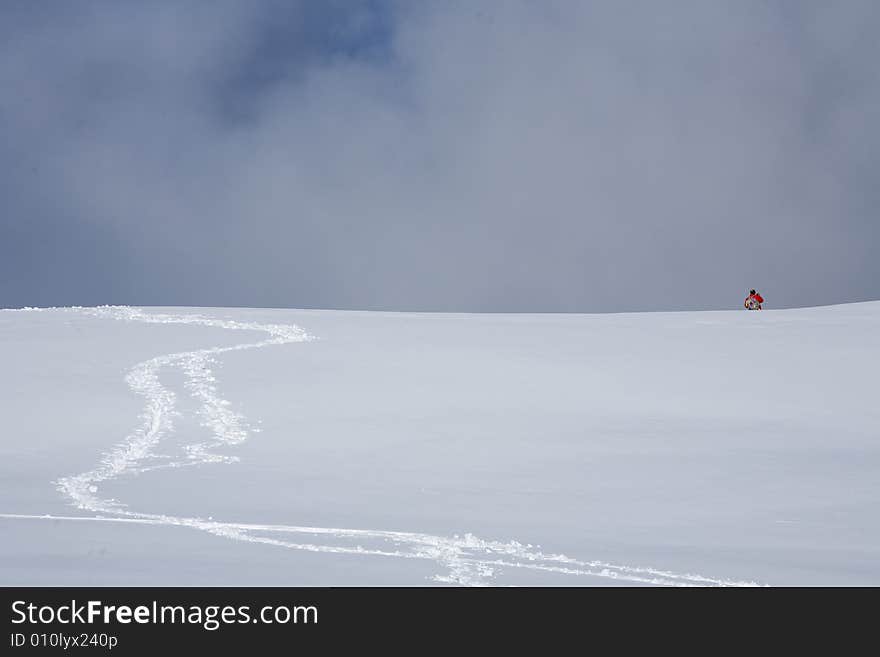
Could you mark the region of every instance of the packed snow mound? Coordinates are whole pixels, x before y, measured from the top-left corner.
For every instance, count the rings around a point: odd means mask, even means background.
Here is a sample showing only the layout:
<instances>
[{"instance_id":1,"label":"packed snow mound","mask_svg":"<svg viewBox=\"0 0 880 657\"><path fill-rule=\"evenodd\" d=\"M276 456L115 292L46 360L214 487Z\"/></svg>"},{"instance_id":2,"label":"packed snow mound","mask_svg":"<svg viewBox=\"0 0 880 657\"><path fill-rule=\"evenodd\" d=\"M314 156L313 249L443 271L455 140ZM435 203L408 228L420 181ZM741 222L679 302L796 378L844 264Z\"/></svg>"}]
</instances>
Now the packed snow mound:
<instances>
[{"instance_id":1,"label":"packed snow mound","mask_svg":"<svg viewBox=\"0 0 880 657\"><path fill-rule=\"evenodd\" d=\"M606 585L880 584L880 482L876 373L880 364L880 302L796 310L582 315L493 315L280 310L105 307L0 311L1 394L7 402L0 466L0 582L7 584L217 584L338 585L449 583L463 585L543 584Z\"/></svg>"}]
</instances>

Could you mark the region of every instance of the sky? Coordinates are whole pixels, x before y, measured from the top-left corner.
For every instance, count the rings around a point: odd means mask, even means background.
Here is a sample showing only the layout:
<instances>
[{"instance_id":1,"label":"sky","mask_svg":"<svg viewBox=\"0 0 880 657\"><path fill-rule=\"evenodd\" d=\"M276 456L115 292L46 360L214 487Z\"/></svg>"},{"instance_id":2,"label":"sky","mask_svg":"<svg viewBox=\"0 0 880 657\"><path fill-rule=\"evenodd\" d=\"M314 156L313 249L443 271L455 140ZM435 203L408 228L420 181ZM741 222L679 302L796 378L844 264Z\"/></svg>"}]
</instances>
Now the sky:
<instances>
[{"instance_id":1,"label":"sky","mask_svg":"<svg viewBox=\"0 0 880 657\"><path fill-rule=\"evenodd\" d=\"M599 312L738 308L752 286L775 308L880 299L880 129L880 2L851 0L607 2L537 0L457 1L117 1L5 0L0 10L0 307L118 304L321 308L469 312Z\"/></svg>"}]
</instances>

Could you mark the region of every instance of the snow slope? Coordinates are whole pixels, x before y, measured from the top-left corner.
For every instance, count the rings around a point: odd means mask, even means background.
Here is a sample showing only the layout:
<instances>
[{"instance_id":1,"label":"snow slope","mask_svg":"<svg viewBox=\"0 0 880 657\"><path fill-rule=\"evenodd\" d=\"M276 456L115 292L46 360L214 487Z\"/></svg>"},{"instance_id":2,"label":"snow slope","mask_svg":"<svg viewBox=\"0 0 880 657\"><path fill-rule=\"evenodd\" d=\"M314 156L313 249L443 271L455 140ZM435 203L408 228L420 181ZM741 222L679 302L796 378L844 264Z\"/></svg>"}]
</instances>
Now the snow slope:
<instances>
[{"instance_id":1,"label":"snow slope","mask_svg":"<svg viewBox=\"0 0 880 657\"><path fill-rule=\"evenodd\" d=\"M112 308L0 311L0 394L4 409L0 462L0 584L92 584L417 585L428 583L594 585L880 584L880 411L875 399L880 348L880 302L801 310L597 315L469 315L285 310Z\"/></svg>"}]
</instances>

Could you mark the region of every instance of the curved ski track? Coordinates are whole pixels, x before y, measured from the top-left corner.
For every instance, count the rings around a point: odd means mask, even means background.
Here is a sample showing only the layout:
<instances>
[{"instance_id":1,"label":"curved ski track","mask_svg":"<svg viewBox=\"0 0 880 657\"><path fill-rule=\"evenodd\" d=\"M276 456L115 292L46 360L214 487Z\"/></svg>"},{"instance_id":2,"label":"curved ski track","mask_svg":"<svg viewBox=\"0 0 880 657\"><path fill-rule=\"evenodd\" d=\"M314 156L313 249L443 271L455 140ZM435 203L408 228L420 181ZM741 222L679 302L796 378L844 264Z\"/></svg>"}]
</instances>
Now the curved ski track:
<instances>
[{"instance_id":1,"label":"curved ski track","mask_svg":"<svg viewBox=\"0 0 880 657\"><path fill-rule=\"evenodd\" d=\"M266 544L288 549L326 553L368 555L391 558L429 560L443 568L432 580L460 585L486 585L501 569L525 569L576 577L587 576L654 585L691 586L755 586L754 582L735 581L649 568L575 559L561 554L546 553L531 544L485 540L471 534L442 536L411 532L226 522L194 517L180 517L131 510L120 501L99 496L101 483L159 468L171 468L233 461L237 459L212 452L213 448L233 446L247 440L250 430L244 417L230 409L230 403L219 396L211 366L222 353L314 340L310 335L295 325L253 323L214 319L198 315L147 313L131 307L114 306L73 310L108 319L163 324L189 324L235 330L258 331L269 335L261 341L162 355L134 365L125 378L130 388L146 400L139 427L104 455L98 466L89 471L59 479L55 486L79 508L104 516L64 516L4 514L0 517L170 525L193 528L238 541ZM179 414L176 410L176 394L161 383L159 372L177 368L186 378L185 388L199 405L198 415L202 426L210 430L211 439L184 446L183 456L173 457L158 454L155 449L174 432L173 419Z\"/></svg>"}]
</instances>

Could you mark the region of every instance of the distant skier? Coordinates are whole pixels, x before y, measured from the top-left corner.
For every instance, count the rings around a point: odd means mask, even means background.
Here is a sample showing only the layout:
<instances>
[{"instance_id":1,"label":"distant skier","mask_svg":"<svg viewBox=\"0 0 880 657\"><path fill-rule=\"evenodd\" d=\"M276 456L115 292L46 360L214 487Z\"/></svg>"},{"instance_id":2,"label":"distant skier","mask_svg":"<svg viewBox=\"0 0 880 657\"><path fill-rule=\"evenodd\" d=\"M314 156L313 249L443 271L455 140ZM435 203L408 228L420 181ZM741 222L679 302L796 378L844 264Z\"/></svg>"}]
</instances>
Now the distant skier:
<instances>
[{"instance_id":1,"label":"distant skier","mask_svg":"<svg viewBox=\"0 0 880 657\"><path fill-rule=\"evenodd\" d=\"M744 302L744 307L748 310L762 310L762 304L764 303L764 299L755 289L751 289L748 296Z\"/></svg>"}]
</instances>

